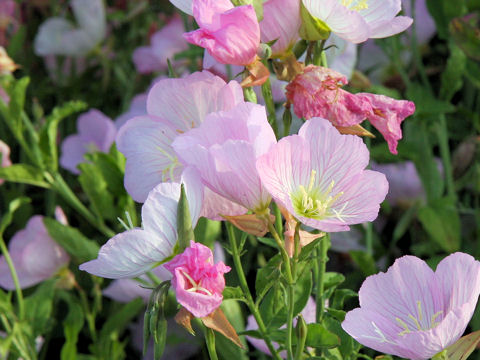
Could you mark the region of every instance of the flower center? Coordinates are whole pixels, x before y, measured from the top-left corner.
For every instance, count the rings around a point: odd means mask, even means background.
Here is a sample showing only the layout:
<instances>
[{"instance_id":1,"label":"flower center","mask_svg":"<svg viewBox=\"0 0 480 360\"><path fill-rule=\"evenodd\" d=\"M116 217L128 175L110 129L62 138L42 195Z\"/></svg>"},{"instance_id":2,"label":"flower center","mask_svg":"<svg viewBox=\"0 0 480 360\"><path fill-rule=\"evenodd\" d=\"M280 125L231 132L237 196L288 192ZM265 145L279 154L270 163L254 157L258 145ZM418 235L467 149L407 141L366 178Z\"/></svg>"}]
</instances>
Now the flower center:
<instances>
[{"instance_id":1,"label":"flower center","mask_svg":"<svg viewBox=\"0 0 480 360\"><path fill-rule=\"evenodd\" d=\"M443 315L443 311L439 311L432 316L428 324L428 320L423 318L422 308L421 301L417 301L417 317L411 314L408 315L408 322L413 323L417 329L412 330L415 331L425 331L436 327L440 323L436 320L442 315ZM411 331L408 326L407 322L397 317L396 320L404 330L397 334L400 336L403 336Z\"/></svg>"},{"instance_id":2,"label":"flower center","mask_svg":"<svg viewBox=\"0 0 480 360\"><path fill-rule=\"evenodd\" d=\"M366 9L368 9L368 0L341 0L341 4L351 10L358 11Z\"/></svg>"},{"instance_id":3,"label":"flower center","mask_svg":"<svg viewBox=\"0 0 480 360\"><path fill-rule=\"evenodd\" d=\"M177 167L182 165L178 162L178 158L162 148L163 147L157 146L157 150L169 160L169 163L161 170L162 176L162 181L164 182L171 181L175 181L175 178L174 171Z\"/></svg>"},{"instance_id":4,"label":"flower center","mask_svg":"<svg viewBox=\"0 0 480 360\"><path fill-rule=\"evenodd\" d=\"M312 169L308 188L306 188L301 184L295 192L291 194L292 203L296 213L304 217L311 218L318 220L321 220L328 217L334 216L343 221L341 214L346 205L346 203L340 211L337 211L331 207L344 193L340 192L332 196L331 194L335 183L333 179L326 190L322 192L315 184L316 171Z\"/></svg>"},{"instance_id":5,"label":"flower center","mask_svg":"<svg viewBox=\"0 0 480 360\"><path fill-rule=\"evenodd\" d=\"M206 295L213 296L213 294L207 289L201 286L201 280L197 283L191 276L184 271L182 271L184 276L186 277L189 282L191 286L191 288L185 290L188 292L202 292L206 294Z\"/></svg>"}]
</instances>

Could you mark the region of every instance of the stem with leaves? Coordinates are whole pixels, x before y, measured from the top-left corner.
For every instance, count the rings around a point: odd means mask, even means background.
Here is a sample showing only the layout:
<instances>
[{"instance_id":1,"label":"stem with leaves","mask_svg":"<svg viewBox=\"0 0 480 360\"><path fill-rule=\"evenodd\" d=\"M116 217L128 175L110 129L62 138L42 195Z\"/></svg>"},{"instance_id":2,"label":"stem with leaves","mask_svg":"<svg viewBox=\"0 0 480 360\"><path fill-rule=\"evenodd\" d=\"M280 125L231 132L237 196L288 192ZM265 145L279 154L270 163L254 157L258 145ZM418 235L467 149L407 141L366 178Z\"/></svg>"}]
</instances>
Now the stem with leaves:
<instances>
[{"instance_id":1,"label":"stem with leaves","mask_svg":"<svg viewBox=\"0 0 480 360\"><path fill-rule=\"evenodd\" d=\"M326 269L326 264L328 260L327 253L328 249L330 245L330 235L327 233L320 242L319 247L316 248L318 258L317 263L316 294L316 319L318 323L321 323L325 307L325 302L323 298L324 292L324 280Z\"/></svg>"}]
</instances>

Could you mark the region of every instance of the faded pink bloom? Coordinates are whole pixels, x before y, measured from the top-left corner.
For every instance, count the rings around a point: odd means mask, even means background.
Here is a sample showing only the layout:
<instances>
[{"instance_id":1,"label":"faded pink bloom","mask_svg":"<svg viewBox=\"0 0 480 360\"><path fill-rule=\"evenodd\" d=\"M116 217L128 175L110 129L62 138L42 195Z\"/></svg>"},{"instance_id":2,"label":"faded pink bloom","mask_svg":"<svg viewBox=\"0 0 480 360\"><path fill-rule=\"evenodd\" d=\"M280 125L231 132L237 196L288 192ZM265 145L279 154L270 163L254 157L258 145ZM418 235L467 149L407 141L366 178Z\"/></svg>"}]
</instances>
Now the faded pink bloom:
<instances>
[{"instance_id":1,"label":"faded pink bloom","mask_svg":"<svg viewBox=\"0 0 480 360\"><path fill-rule=\"evenodd\" d=\"M93 109L78 117L77 124L78 134L71 135L65 138L61 146L62 155L60 159L60 165L64 168L75 174L79 174L81 172L77 169L77 165L85 161L84 154L97 151L107 153L115 139L116 133L116 129L113 121L98 110Z\"/></svg>"},{"instance_id":2,"label":"faded pink bloom","mask_svg":"<svg viewBox=\"0 0 480 360\"><path fill-rule=\"evenodd\" d=\"M365 42L369 38L385 38L400 33L409 27L412 23L413 19L403 16L396 16L401 10L401 0L324 0L320 1L316 0L302 0L305 7L313 17L323 22L329 30L342 38L353 43Z\"/></svg>"},{"instance_id":3,"label":"faded pink bloom","mask_svg":"<svg viewBox=\"0 0 480 360\"><path fill-rule=\"evenodd\" d=\"M388 184L383 174L365 169L369 161L369 152L361 138L353 135L341 135L326 119L314 118L304 124L297 135L293 135L283 138L266 153L257 160L257 169L263 184L278 204L284 207L297 219L305 225L327 232L345 231L349 229L349 225L372 221L377 217L380 203L383 201L388 190Z\"/></svg>"},{"instance_id":4,"label":"faded pink bloom","mask_svg":"<svg viewBox=\"0 0 480 360\"><path fill-rule=\"evenodd\" d=\"M471 256L463 253L455 253L448 256L439 263L435 272L422 260L413 256L405 256L397 259L387 272L368 277L361 286L359 293L360 307L348 312L342 325L343 329L357 341L380 352L415 360L421 360L431 358L457 341L465 330L474 312L480 291L480 263Z\"/></svg>"},{"instance_id":5,"label":"faded pink bloom","mask_svg":"<svg viewBox=\"0 0 480 360\"><path fill-rule=\"evenodd\" d=\"M413 114L415 110L415 103L404 100L396 100L383 95L364 93L352 94L340 88L348 83L347 78L341 74L331 69L310 65L305 68L303 73L296 76L294 80L287 86L287 98L294 106L295 115L308 119L314 117L321 117L327 119L337 127L347 127L356 125L367 119L379 130L386 140L392 153L397 154L397 149L398 140L402 138L401 124L405 118Z\"/></svg>"},{"instance_id":6,"label":"faded pink bloom","mask_svg":"<svg viewBox=\"0 0 480 360\"><path fill-rule=\"evenodd\" d=\"M205 184L214 192L252 211L261 212L265 210L270 202L270 196L262 185L255 167L256 159L267 152L276 141L274 133L267 120L264 106L248 103L241 103L231 110L208 114L201 126L177 137L172 146L183 163L195 167L200 174Z\"/></svg>"},{"instance_id":7,"label":"faded pink bloom","mask_svg":"<svg viewBox=\"0 0 480 360\"><path fill-rule=\"evenodd\" d=\"M200 28L197 30L184 34L185 39L189 42L204 48L220 63L238 65L247 65L253 63L256 57L258 47L260 43L260 29L254 8L250 5L246 5L234 7L229 0L193 0L193 14Z\"/></svg>"},{"instance_id":8,"label":"faded pink bloom","mask_svg":"<svg viewBox=\"0 0 480 360\"><path fill-rule=\"evenodd\" d=\"M299 38L299 30L301 25L300 8L300 0L269 0L263 3L264 17L260 23L261 37L262 42L266 43L273 40L277 40L272 47L272 55L275 57L281 57L287 55L292 49L294 45Z\"/></svg>"},{"instance_id":9,"label":"faded pink bloom","mask_svg":"<svg viewBox=\"0 0 480 360\"><path fill-rule=\"evenodd\" d=\"M10 158L10 149L8 145L2 141L0 139L0 159L1 157L0 167L7 167L11 165L12 165ZM4 179L0 179L0 185L4 183Z\"/></svg>"},{"instance_id":10,"label":"faded pink bloom","mask_svg":"<svg viewBox=\"0 0 480 360\"><path fill-rule=\"evenodd\" d=\"M411 115L415 112L415 106L413 102L405 100L396 100L386 96L367 93L359 93L355 95L370 102L372 109L366 116L371 123L383 136L387 142L390 152L397 155L397 148L398 142L402 137L401 124L405 118Z\"/></svg>"},{"instance_id":11,"label":"faded pink bloom","mask_svg":"<svg viewBox=\"0 0 480 360\"><path fill-rule=\"evenodd\" d=\"M180 197L180 183L162 183L152 190L142 208L142 228L135 228L116 235L101 247L97 259L81 264L79 268L94 275L112 279L131 278L141 275L157 266L160 262L171 256L178 239L177 228L177 215L178 201ZM203 186L199 183L198 178L195 174L189 171L185 171L183 177L193 226L197 223L203 200Z\"/></svg>"},{"instance_id":12,"label":"faded pink bloom","mask_svg":"<svg viewBox=\"0 0 480 360\"><path fill-rule=\"evenodd\" d=\"M170 261L164 264L165 268L173 274L172 285L176 293L177 301L196 317L200 318L208 315L218 308L221 304L223 299L222 293L225 287L225 283L224 274L232 270L222 262L214 264L212 251L207 247L192 240L183 253L176 256Z\"/></svg>"},{"instance_id":13,"label":"faded pink bloom","mask_svg":"<svg viewBox=\"0 0 480 360\"><path fill-rule=\"evenodd\" d=\"M143 46L136 49L133 54L133 59L136 69L139 73L146 74L157 71L162 71L167 70L167 58L175 65L174 55L188 49L188 45L182 35L184 29L182 21L180 17L176 16L160 30L154 33L150 39L150 46Z\"/></svg>"},{"instance_id":14,"label":"faded pink bloom","mask_svg":"<svg viewBox=\"0 0 480 360\"><path fill-rule=\"evenodd\" d=\"M55 275L60 269L68 264L69 260L68 254L50 237L44 224L42 216L36 215L31 218L24 229L17 232L12 238L9 243L9 252L13 262L18 277L21 288L26 288L39 283ZM16 289L9 269L4 256L0 256L0 286L6 289L11 290Z\"/></svg>"}]
</instances>

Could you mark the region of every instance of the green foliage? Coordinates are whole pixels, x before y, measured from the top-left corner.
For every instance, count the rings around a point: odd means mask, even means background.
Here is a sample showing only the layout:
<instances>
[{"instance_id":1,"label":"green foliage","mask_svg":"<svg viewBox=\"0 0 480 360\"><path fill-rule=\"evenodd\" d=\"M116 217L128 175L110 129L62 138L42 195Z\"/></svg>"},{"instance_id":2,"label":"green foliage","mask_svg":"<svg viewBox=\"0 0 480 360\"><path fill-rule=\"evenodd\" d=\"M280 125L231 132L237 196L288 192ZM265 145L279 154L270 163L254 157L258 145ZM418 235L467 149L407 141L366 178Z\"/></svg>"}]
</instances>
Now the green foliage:
<instances>
[{"instance_id":1,"label":"green foliage","mask_svg":"<svg viewBox=\"0 0 480 360\"><path fill-rule=\"evenodd\" d=\"M55 287L56 279L50 279L40 284L37 288L34 293L25 299L26 319L32 330L32 337L34 338L38 335L45 333L45 330L52 326L54 321L51 316L53 309L53 304L55 293Z\"/></svg>"},{"instance_id":2,"label":"green foliage","mask_svg":"<svg viewBox=\"0 0 480 360\"><path fill-rule=\"evenodd\" d=\"M0 178L13 182L32 185L48 189L51 185L45 180L43 171L33 166L25 164L14 164L7 167L0 167Z\"/></svg>"}]
</instances>

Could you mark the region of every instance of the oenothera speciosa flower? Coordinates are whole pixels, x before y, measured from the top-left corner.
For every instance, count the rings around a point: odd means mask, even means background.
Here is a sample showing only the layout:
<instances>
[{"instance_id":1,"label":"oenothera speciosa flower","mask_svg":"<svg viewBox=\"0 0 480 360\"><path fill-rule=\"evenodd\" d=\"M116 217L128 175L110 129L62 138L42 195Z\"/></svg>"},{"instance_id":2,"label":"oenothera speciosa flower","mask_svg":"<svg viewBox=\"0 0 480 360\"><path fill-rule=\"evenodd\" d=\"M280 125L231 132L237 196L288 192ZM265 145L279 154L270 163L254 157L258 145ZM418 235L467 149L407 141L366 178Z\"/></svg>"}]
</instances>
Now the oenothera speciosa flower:
<instances>
[{"instance_id":1,"label":"oenothera speciosa flower","mask_svg":"<svg viewBox=\"0 0 480 360\"><path fill-rule=\"evenodd\" d=\"M229 111L221 111L207 115L204 121L199 127L177 137L173 143L173 147L182 162L197 169L206 185L214 192L252 211L262 213L267 209L271 198L268 192L262 185L255 164L257 158L267 152L276 141L275 135L267 119L264 106L250 103L241 103Z\"/></svg>"},{"instance_id":2,"label":"oenothera speciosa flower","mask_svg":"<svg viewBox=\"0 0 480 360\"><path fill-rule=\"evenodd\" d=\"M0 157L1 159L0 163L0 167L6 167L11 165L12 164L10 158L10 148L7 144L0 140ZM0 185L3 184L4 180L2 179L0 179Z\"/></svg>"},{"instance_id":3,"label":"oenothera speciosa flower","mask_svg":"<svg viewBox=\"0 0 480 360\"><path fill-rule=\"evenodd\" d=\"M245 5L236 7L228 0L172 0L173 4L194 17L200 28L183 35L188 42L204 48L218 61L223 64L244 65L249 65L255 61L258 47L260 43L260 29L255 11L252 5Z\"/></svg>"},{"instance_id":4,"label":"oenothera speciosa flower","mask_svg":"<svg viewBox=\"0 0 480 360\"><path fill-rule=\"evenodd\" d=\"M209 315L221 305L223 298L222 293L225 287L224 273L229 272L231 268L227 266L221 261L215 264L212 252L208 247L192 240L184 252L176 256L170 261L163 266L173 274L172 285L176 294L177 301L196 317L200 318Z\"/></svg>"},{"instance_id":5,"label":"oenothera speciosa flower","mask_svg":"<svg viewBox=\"0 0 480 360\"><path fill-rule=\"evenodd\" d=\"M403 31L409 27L413 21L411 18L403 16L396 16L401 10L401 0L302 0L304 7L313 18L309 18L303 14L303 19L322 32L327 36L331 31L343 39L355 43L365 42L368 38L383 38L394 35Z\"/></svg>"},{"instance_id":6,"label":"oenothera speciosa flower","mask_svg":"<svg viewBox=\"0 0 480 360\"><path fill-rule=\"evenodd\" d=\"M102 0L73 0L70 2L78 27L74 25L70 21L60 17L53 17L48 19L40 26L39 31L36 36L34 46L36 54L42 56L51 55L84 56L98 44L105 37L106 29L105 8Z\"/></svg>"},{"instance_id":7,"label":"oenothera speciosa flower","mask_svg":"<svg viewBox=\"0 0 480 360\"><path fill-rule=\"evenodd\" d=\"M307 119L314 117L321 117L327 119L337 127L348 127L357 125L366 119L384 136L392 153L397 154L397 145L402 136L401 124L405 118L413 114L415 110L415 103L405 100L396 100L386 96L367 93L361 93L353 94L340 88L348 83L347 77L333 70L320 66L309 65L299 74L293 80L286 88L286 95L289 102L293 104L296 115Z\"/></svg>"},{"instance_id":8,"label":"oenothera speciosa flower","mask_svg":"<svg viewBox=\"0 0 480 360\"><path fill-rule=\"evenodd\" d=\"M126 157L126 163L124 184L127 191L135 201L144 202L149 192L159 183L169 181L178 181L183 170L182 164L178 162L177 157L171 145L174 139L179 135L201 124L208 113L223 110L229 110L239 103L244 101L242 89L238 83L234 81L228 83L207 71L194 73L182 79L164 79L155 84L148 94L147 101L147 115L135 117L127 122L119 131L116 140L117 147Z\"/></svg>"},{"instance_id":9,"label":"oenothera speciosa flower","mask_svg":"<svg viewBox=\"0 0 480 360\"><path fill-rule=\"evenodd\" d=\"M69 136L64 139L61 146L62 155L60 159L60 165L64 168L75 174L79 174L81 172L77 169L77 165L85 161L84 156L85 154L98 151L106 153L108 152L115 139L116 133L116 128L112 120L106 116L99 110L93 109L83 114L77 119L77 125L78 133Z\"/></svg>"},{"instance_id":10,"label":"oenothera speciosa flower","mask_svg":"<svg viewBox=\"0 0 480 360\"><path fill-rule=\"evenodd\" d=\"M349 230L349 225L373 220L377 217L380 203L383 201L388 190L388 184L383 174L365 169L369 161L369 151L359 136L341 135L326 119L314 118L306 122L301 128L298 135L293 135L283 138L266 153L257 160L257 170L263 184L278 204L282 206L297 219L305 225L327 232L344 231Z\"/></svg>"},{"instance_id":11,"label":"oenothera speciosa flower","mask_svg":"<svg viewBox=\"0 0 480 360\"><path fill-rule=\"evenodd\" d=\"M152 269L172 255L178 238L177 229L177 211L181 185L177 183L162 183L152 190L142 208L142 228L135 228L116 235L100 248L98 258L80 265L80 269L101 277L116 279L136 277ZM185 186L193 226L195 226L202 206L203 196L203 186L199 183L198 177L191 168L183 172L183 182Z\"/></svg>"},{"instance_id":12,"label":"oenothera speciosa flower","mask_svg":"<svg viewBox=\"0 0 480 360\"><path fill-rule=\"evenodd\" d=\"M422 260L413 256L405 256L396 260L386 273L381 273L368 277L363 283L359 292L360 307L348 312L342 326L344 330L360 343L381 352L391 354L408 359L421 360L430 358L456 342L465 330L474 312L480 291L480 263L471 256L463 253L454 253L444 259L439 263L435 272Z\"/></svg>"},{"instance_id":13,"label":"oenothera speciosa flower","mask_svg":"<svg viewBox=\"0 0 480 360\"><path fill-rule=\"evenodd\" d=\"M21 288L29 287L39 283L55 275L60 269L68 264L70 258L63 248L54 241L48 233L43 221L43 216L36 215L29 220L25 229L18 231L12 238L9 243L9 252L13 262L19 281ZM0 286L9 290L15 289L15 285L10 272L8 265L4 256L0 256Z\"/></svg>"}]
</instances>

